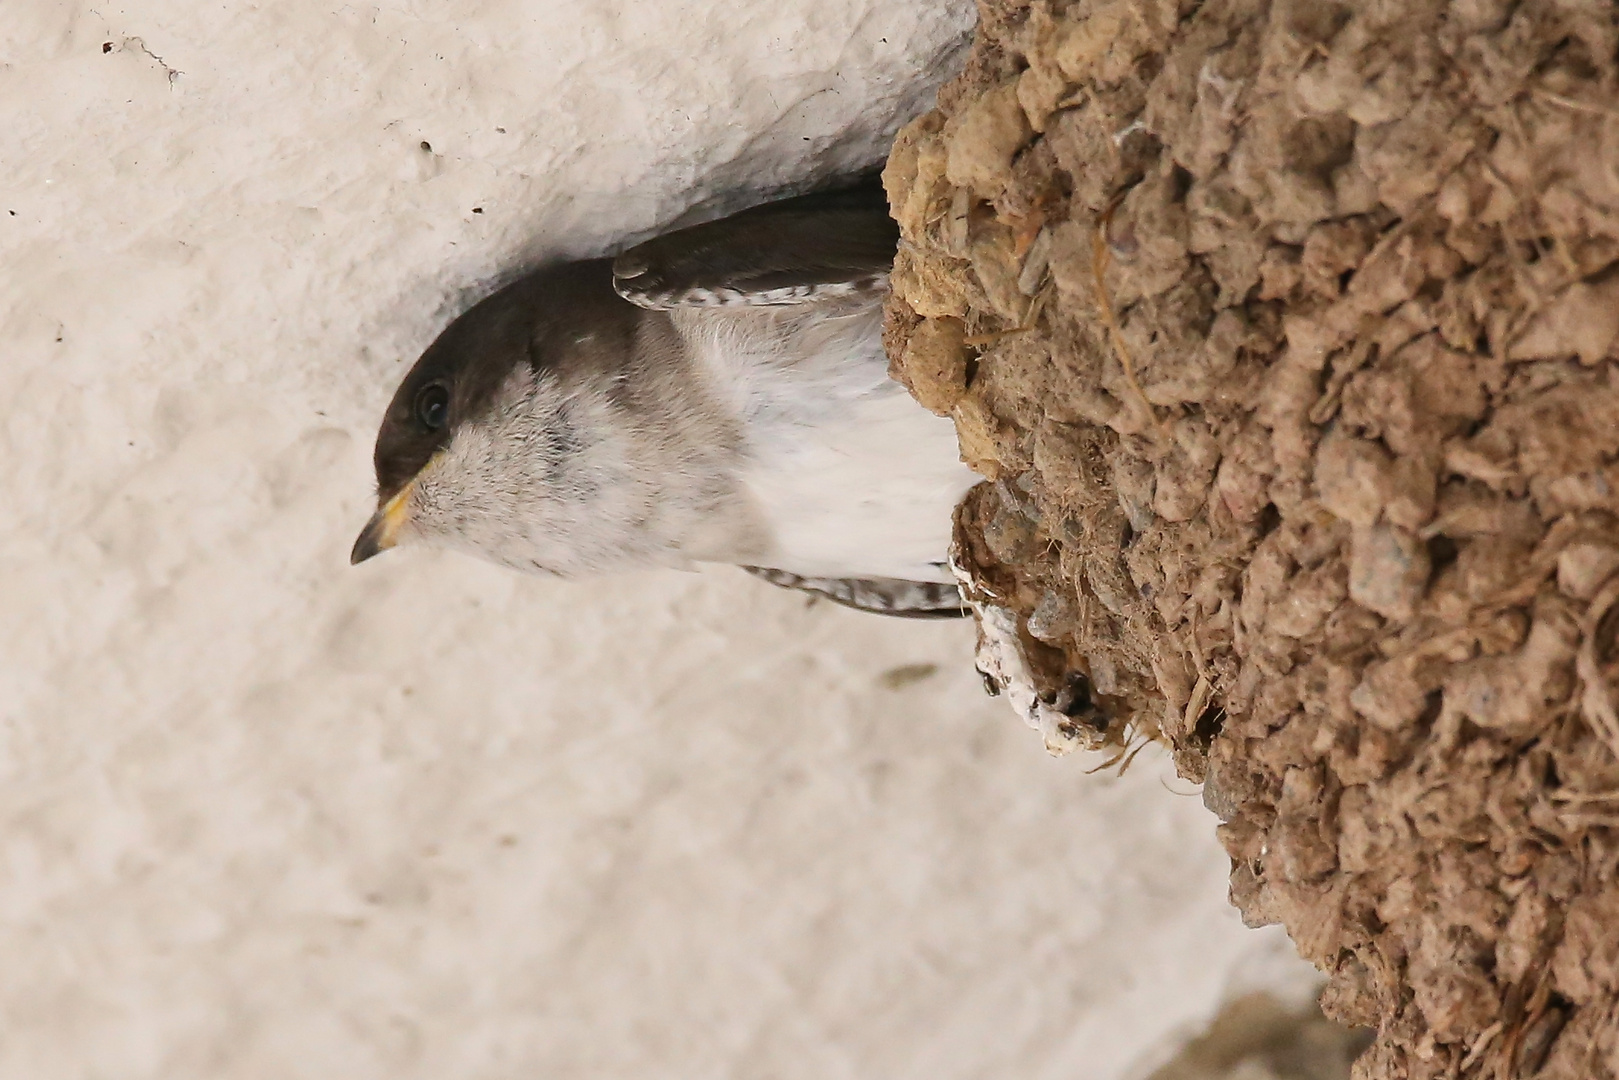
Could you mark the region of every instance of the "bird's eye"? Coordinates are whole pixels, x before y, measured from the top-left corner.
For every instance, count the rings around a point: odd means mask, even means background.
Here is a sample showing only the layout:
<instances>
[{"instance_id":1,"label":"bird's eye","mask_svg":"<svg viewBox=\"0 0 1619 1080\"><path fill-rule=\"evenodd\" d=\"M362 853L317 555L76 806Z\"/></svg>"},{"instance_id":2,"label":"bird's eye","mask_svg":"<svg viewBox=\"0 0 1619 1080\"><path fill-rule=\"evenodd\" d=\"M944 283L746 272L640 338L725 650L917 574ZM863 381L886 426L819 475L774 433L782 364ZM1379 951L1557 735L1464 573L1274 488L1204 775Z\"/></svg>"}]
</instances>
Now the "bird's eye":
<instances>
[{"instance_id":1,"label":"bird's eye","mask_svg":"<svg viewBox=\"0 0 1619 1080\"><path fill-rule=\"evenodd\" d=\"M439 383L433 383L424 387L418 394L415 401L415 416L424 427L431 431L439 430L447 424L449 409L449 394L447 388Z\"/></svg>"}]
</instances>

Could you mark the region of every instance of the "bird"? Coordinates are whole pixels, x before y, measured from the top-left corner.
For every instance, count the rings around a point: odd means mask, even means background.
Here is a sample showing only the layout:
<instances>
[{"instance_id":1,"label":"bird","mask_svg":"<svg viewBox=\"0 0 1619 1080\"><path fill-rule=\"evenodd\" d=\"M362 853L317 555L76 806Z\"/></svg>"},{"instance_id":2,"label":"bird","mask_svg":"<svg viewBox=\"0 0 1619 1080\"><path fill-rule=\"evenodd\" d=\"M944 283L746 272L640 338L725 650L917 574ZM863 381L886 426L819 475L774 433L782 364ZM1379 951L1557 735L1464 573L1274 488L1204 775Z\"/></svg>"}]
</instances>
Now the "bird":
<instances>
[{"instance_id":1,"label":"bird","mask_svg":"<svg viewBox=\"0 0 1619 1080\"><path fill-rule=\"evenodd\" d=\"M572 578L646 568L733 564L769 582L874 613L946 618L966 613L947 561L954 507L979 478L961 462L952 421L921 408L889 374L882 341L883 307L899 237L879 180L868 175L841 187L764 203L721 219L670 231L608 257L546 264L497 290L451 321L405 375L384 414L374 452L378 507L351 549L354 565L401 544L453 549L522 571Z\"/></svg>"}]
</instances>

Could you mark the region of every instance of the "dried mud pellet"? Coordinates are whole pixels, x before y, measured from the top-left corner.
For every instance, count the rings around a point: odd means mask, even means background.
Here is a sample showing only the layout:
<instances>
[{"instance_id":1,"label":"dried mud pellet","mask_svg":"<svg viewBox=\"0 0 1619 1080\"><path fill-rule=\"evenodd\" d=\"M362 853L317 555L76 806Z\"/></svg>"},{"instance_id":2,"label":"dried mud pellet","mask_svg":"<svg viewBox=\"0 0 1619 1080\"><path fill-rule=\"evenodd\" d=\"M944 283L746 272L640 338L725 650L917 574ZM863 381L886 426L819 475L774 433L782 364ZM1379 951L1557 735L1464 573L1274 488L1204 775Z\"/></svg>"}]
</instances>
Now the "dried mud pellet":
<instances>
[{"instance_id":1,"label":"dried mud pellet","mask_svg":"<svg viewBox=\"0 0 1619 1080\"><path fill-rule=\"evenodd\" d=\"M1557 564L1557 578L1559 587L1566 595L1579 600L1590 600L1604 584L1619 568L1619 549L1609 544L1591 541L1580 541L1571 544L1559 554Z\"/></svg>"},{"instance_id":2,"label":"dried mud pellet","mask_svg":"<svg viewBox=\"0 0 1619 1080\"><path fill-rule=\"evenodd\" d=\"M965 342L965 327L959 319L944 317L925 320L912 331L902 356L904 374L914 396L924 407L939 415L946 415L959 403L966 392L968 351Z\"/></svg>"},{"instance_id":3,"label":"dried mud pellet","mask_svg":"<svg viewBox=\"0 0 1619 1080\"><path fill-rule=\"evenodd\" d=\"M1063 98L1068 95L1070 84L1054 65L1043 64L1030 67L1017 78L1016 97L1024 112L1030 127L1036 132L1044 132L1048 120Z\"/></svg>"},{"instance_id":4,"label":"dried mud pellet","mask_svg":"<svg viewBox=\"0 0 1619 1080\"><path fill-rule=\"evenodd\" d=\"M916 240L924 235L944 182L947 149L940 135L944 120L935 113L929 113L909 124L897 135L882 176L892 215L906 237Z\"/></svg>"},{"instance_id":5,"label":"dried mud pellet","mask_svg":"<svg viewBox=\"0 0 1619 1080\"><path fill-rule=\"evenodd\" d=\"M1576 283L1567 288L1548 308L1537 316L1508 352L1511 359L1550 359L1574 354L1587 366L1594 366L1606 358L1617 355L1614 348L1619 342L1619 277L1613 277L1600 284Z\"/></svg>"},{"instance_id":6,"label":"dried mud pellet","mask_svg":"<svg viewBox=\"0 0 1619 1080\"><path fill-rule=\"evenodd\" d=\"M1001 424L982 400L969 394L959 402L952 414L956 424L962 459L976 471L990 479L998 479L1003 472L999 444Z\"/></svg>"},{"instance_id":7,"label":"dried mud pellet","mask_svg":"<svg viewBox=\"0 0 1619 1080\"><path fill-rule=\"evenodd\" d=\"M994 200L1012 180L1012 159L1033 134L1018 98L1015 83L1007 83L981 96L946 127L947 152L946 175L951 184L971 189L983 200Z\"/></svg>"},{"instance_id":8,"label":"dried mud pellet","mask_svg":"<svg viewBox=\"0 0 1619 1080\"><path fill-rule=\"evenodd\" d=\"M1151 526L1155 518L1153 503L1157 480L1155 471L1150 463L1138 457L1121 453L1114 457L1112 463L1112 481L1118 504L1135 533L1143 533Z\"/></svg>"},{"instance_id":9,"label":"dried mud pellet","mask_svg":"<svg viewBox=\"0 0 1619 1080\"><path fill-rule=\"evenodd\" d=\"M1348 587L1350 598L1388 619L1403 621L1412 617L1427 583L1431 566L1428 548L1409 531L1386 525L1356 529L1352 545Z\"/></svg>"}]
</instances>

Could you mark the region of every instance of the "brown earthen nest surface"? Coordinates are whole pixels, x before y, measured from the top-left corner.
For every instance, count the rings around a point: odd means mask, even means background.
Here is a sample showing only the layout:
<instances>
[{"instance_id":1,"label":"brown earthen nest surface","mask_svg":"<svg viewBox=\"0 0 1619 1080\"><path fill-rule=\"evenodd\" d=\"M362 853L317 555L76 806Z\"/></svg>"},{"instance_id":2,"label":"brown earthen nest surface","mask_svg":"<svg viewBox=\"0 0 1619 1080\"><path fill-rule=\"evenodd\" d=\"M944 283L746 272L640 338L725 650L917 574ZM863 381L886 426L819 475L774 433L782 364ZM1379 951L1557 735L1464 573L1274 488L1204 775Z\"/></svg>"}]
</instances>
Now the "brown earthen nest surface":
<instances>
[{"instance_id":1,"label":"brown earthen nest surface","mask_svg":"<svg viewBox=\"0 0 1619 1080\"><path fill-rule=\"evenodd\" d=\"M1619 6L1608 0L1035 0L985 0L970 66L897 141L884 177L903 236L887 335L896 373L926 406L955 418L965 457L988 478L958 513L958 554L979 598L1009 614L1043 702L1066 717L1061 735L1094 746L1141 732L1161 738L1222 817L1234 901L1251 923L1280 922L1330 980L1322 1003L1333 1017L1380 1031L1356 1070L1360 1077L1619 1077L1619 194Z\"/></svg>"}]
</instances>

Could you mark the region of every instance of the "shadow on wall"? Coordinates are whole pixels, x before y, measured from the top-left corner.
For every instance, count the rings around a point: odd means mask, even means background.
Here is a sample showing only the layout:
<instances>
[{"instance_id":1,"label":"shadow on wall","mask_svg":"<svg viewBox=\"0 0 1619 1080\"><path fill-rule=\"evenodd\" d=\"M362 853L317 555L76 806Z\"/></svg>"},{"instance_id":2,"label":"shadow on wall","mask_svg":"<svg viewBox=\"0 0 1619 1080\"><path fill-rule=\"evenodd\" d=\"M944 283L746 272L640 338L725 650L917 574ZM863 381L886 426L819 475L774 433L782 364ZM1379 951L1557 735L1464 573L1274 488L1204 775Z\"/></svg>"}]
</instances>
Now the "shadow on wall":
<instances>
[{"instance_id":1,"label":"shadow on wall","mask_svg":"<svg viewBox=\"0 0 1619 1080\"><path fill-rule=\"evenodd\" d=\"M1348 1080L1355 1057L1372 1041L1370 1029L1350 1029L1327 1019L1313 1002L1303 1009L1291 1009L1270 994L1261 992L1243 996L1228 1003L1204 1034L1190 1042L1175 1059L1150 1075L1149 1080Z\"/></svg>"}]
</instances>

